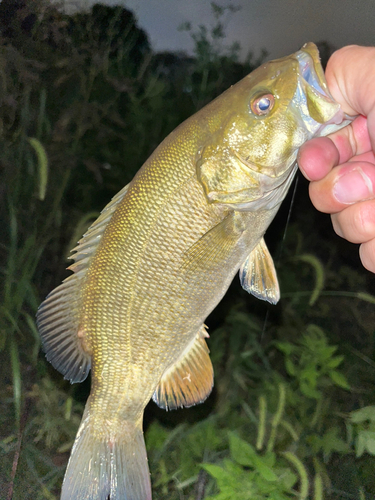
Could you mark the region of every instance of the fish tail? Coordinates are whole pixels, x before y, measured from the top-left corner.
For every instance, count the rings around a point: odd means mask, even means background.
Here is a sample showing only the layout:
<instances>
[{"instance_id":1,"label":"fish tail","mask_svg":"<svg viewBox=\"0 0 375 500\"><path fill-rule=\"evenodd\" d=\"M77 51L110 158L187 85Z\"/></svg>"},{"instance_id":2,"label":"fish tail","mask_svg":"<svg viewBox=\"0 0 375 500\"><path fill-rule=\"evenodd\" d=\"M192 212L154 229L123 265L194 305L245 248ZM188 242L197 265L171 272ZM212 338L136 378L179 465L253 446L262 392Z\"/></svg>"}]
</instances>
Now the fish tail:
<instances>
[{"instance_id":1,"label":"fish tail","mask_svg":"<svg viewBox=\"0 0 375 500\"><path fill-rule=\"evenodd\" d=\"M147 457L142 428L141 418L137 423L128 421L112 422L108 420L95 418L90 412L87 406L73 446L62 488L61 500L107 500L109 495L111 500L151 500L151 488Z\"/></svg>"}]
</instances>

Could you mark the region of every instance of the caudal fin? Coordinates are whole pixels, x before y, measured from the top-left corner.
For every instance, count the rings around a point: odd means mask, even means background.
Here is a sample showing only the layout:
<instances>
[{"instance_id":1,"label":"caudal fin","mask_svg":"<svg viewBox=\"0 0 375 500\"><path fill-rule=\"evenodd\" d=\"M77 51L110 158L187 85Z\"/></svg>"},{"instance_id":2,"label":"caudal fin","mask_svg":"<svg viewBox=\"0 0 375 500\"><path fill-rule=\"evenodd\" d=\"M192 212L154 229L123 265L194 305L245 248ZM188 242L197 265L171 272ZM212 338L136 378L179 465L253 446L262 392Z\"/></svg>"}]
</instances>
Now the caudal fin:
<instances>
[{"instance_id":1,"label":"caudal fin","mask_svg":"<svg viewBox=\"0 0 375 500\"><path fill-rule=\"evenodd\" d=\"M112 500L151 500L151 486L145 446L141 425L126 421L119 424L106 420L100 421L89 413L87 406L73 447L62 487L61 500L107 500L108 496Z\"/></svg>"}]
</instances>

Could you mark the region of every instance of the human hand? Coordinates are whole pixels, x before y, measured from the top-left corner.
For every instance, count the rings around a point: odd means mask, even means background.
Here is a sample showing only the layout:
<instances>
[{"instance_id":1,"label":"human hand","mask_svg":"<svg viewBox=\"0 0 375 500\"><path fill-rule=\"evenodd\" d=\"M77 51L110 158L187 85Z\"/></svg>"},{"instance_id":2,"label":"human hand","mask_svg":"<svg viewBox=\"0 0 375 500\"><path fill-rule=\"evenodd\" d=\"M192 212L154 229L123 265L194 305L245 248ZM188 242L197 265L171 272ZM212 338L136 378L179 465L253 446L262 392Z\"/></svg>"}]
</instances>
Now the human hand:
<instances>
[{"instance_id":1,"label":"human hand","mask_svg":"<svg viewBox=\"0 0 375 500\"><path fill-rule=\"evenodd\" d=\"M375 93L375 47L347 46L335 52L327 63L326 76L329 89L334 99L341 105L344 112L350 115L360 115L347 127L327 137L313 139L301 147L298 157L298 164L305 177L310 181L309 192L312 203L320 211L331 214L334 231L349 241L360 244L360 257L364 267L375 273Z\"/></svg>"}]
</instances>

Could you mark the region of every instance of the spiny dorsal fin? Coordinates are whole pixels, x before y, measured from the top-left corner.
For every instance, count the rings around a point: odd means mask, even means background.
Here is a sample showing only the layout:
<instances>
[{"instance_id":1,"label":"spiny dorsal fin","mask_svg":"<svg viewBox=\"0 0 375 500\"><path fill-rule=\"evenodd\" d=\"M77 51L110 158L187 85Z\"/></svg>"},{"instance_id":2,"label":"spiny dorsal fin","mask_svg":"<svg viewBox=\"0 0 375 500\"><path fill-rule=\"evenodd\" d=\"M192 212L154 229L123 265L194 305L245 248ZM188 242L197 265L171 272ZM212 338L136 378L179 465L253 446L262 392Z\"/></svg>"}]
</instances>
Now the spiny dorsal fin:
<instances>
[{"instance_id":1,"label":"spiny dorsal fin","mask_svg":"<svg viewBox=\"0 0 375 500\"><path fill-rule=\"evenodd\" d=\"M277 303L280 297L280 293L278 281L273 261L263 237L249 255L243 265L241 266L239 274L242 287L248 292L261 300L265 300L273 304Z\"/></svg>"},{"instance_id":2,"label":"spiny dorsal fin","mask_svg":"<svg viewBox=\"0 0 375 500\"><path fill-rule=\"evenodd\" d=\"M83 381L88 375L91 365L90 349L85 336L85 332L79 330L80 316L80 300L81 286L92 257L95 252L106 227L112 215L128 190L129 184L118 193L104 209L99 217L90 227L87 232L72 251L74 254L70 257L75 262L68 268L75 273L70 276L60 285L52 291L38 309L37 316L37 324L42 340L43 347L48 361L72 383Z\"/></svg>"},{"instance_id":3,"label":"spiny dorsal fin","mask_svg":"<svg viewBox=\"0 0 375 500\"><path fill-rule=\"evenodd\" d=\"M213 385L213 369L209 354L209 350L203 337L209 337L203 325L202 328L197 335L193 342L185 351L175 364L164 373L158 386L153 396L154 402L160 407L167 410L182 407L188 407L202 402L210 395Z\"/></svg>"},{"instance_id":4,"label":"spiny dorsal fin","mask_svg":"<svg viewBox=\"0 0 375 500\"><path fill-rule=\"evenodd\" d=\"M70 251L75 253L69 257L76 262L67 268L75 272L83 267L87 269L89 260L95 252L99 242L111 218L119 203L121 202L129 188L129 183L113 197L110 203L107 204L99 216L79 241L77 246ZM82 261L85 261L85 265L82 267Z\"/></svg>"}]
</instances>

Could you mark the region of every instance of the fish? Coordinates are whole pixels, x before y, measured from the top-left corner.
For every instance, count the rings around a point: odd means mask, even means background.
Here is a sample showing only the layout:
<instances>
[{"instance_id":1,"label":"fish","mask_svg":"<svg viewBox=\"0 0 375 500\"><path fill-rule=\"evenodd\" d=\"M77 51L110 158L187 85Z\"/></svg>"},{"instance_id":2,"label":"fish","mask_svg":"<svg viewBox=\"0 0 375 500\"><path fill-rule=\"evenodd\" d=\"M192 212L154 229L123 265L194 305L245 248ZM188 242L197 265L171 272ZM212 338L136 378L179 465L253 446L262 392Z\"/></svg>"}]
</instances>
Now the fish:
<instances>
[{"instance_id":1,"label":"fish","mask_svg":"<svg viewBox=\"0 0 375 500\"><path fill-rule=\"evenodd\" d=\"M113 198L72 251L71 275L49 294L37 311L37 322L47 360L72 383L83 382L91 371L91 390L71 453L62 487L61 500L151 500L151 485L142 425L144 408L151 398L158 406L167 410L199 404L208 397L213 387L213 369L206 340L208 336L205 319L218 304L238 271L242 287L256 297L274 304L279 300L280 294L274 263L264 240L264 235L287 193L297 169L297 153L303 143L315 136L325 135L345 125L345 115L330 94L315 44L309 43L292 55L265 63L177 127L154 151L129 184Z\"/></svg>"}]
</instances>

